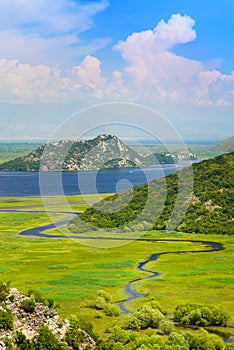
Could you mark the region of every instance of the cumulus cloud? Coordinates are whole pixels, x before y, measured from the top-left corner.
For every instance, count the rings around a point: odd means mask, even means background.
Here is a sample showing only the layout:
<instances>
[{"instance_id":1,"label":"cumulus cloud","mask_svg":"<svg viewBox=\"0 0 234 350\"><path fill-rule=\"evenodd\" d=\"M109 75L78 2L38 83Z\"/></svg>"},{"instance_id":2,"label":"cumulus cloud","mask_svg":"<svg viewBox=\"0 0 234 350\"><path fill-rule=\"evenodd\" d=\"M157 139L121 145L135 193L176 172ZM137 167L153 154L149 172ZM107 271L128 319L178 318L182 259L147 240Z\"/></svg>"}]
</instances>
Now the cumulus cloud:
<instances>
[{"instance_id":1,"label":"cumulus cloud","mask_svg":"<svg viewBox=\"0 0 234 350\"><path fill-rule=\"evenodd\" d=\"M154 29L131 34L125 41L120 41L114 48L115 50L120 52L124 58L130 62L134 62L136 57L142 56L146 53L150 53L152 55L169 49L178 44L190 42L196 38L196 33L193 28L195 21L188 16L182 16L179 14L175 14L171 16L167 24L164 20L160 21Z\"/></svg>"},{"instance_id":2,"label":"cumulus cloud","mask_svg":"<svg viewBox=\"0 0 234 350\"><path fill-rule=\"evenodd\" d=\"M105 10L109 4L107 0L102 0L94 2L82 3L76 1L62 0L51 1L45 0L30 1L26 0L13 0L9 2L4 0L0 0L0 38L1 42L0 51L0 57L7 59L18 59L25 63L36 64L50 64L59 63L69 64L80 56L92 53L97 49L107 45L108 38L102 38L91 40L88 42L82 42L80 35L84 31L88 30L94 25L93 20L93 16L101 11Z\"/></svg>"},{"instance_id":3,"label":"cumulus cloud","mask_svg":"<svg viewBox=\"0 0 234 350\"><path fill-rule=\"evenodd\" d=\"M223 96L220 100L220 94L226 95L233 84L233 76L223 74L217 70L210 71L203 62L186 58L175 53L175 45L188 43L196 39L196 32L193 28L196 22L188 15L173 14L167 22L163 20L158 23L154 29L140 32L129 35L125 41L120 41L113 49L120 53L127 65L124 70L125 74L124 78L136 89L135 96L150 96L152 101L191 102L200 105L207 104L230 105L230 93L228 101ZM230 86L228 87L227 80Z\"/></svg>"},{"instance_id":4,"label":"cumulus cloud","mask_svg":"<svg viewBox=\"0 0 234 350\"><path fill-rule=\"evenodd\" d=\"M163 103L192 103L198 106L211 105L221 107L227 107L233 105L234 91L234 71L230 74L224 74L215 69L210 70L203 62L187 58L177 54L175 50L176 45L188 43L196 38L196 33L194 29L195 21L188 16L183 16L179 14L175 14L166 22L162 20L153 29L129 35L125 41L120 41L113 49L122 55L124 65L123 70L116 70L114 66L112 72L109 76L105 76L102 70L102 61L90 54L86 54L82 62L78 65L64 69L59 65L37 64L27 64L15 59L0 59L0 92L3 101L19 102L46 101L69 102L77 99L90 102L113 100L125 100L140 103L144 102ZM12 37L10 32L0 32L3 51L8 49L2 38L6 37L9 44L8 53L12 46L12 56L16 46L18 51L22 48L27 56L34 55L46 49L46 54L50 53L50 46L54 50L60 50L60 46L70 47L74 54L73 48L78 39L77 35L73 31L73 21L69 24L63 23L60 28L61 32L68 27L72 30L68 34L48 37L46 41L39 35L18 36L18 43L14 41L17 36L16 31ZM107 3L103 1L98 3L90 3L86 5L87 19L82 30L88 26L90 13L97 11L97 5L105 7ZM32 15L30 11L35 9L31 3L28 7L28 14L21 14L27 18ZM60 10L67 0L58 0L57 5ZM45 5L45 0L37 1L37 6ZM26 4L25 0L12 0L16 3ZM58 31L54 24L50 22L51 30ZM78 6L77 3L69 2L70 6ZM89 43L89 51L92 51L92 43ZM4 2L0 0L0 6Z\"/></svg>"},{"instance_id":5,"label":"cumulus cloud","mask_svg":"<svg viewBox=\"0 0 234 350\"><path fill-rule=\"evenodd\" d=\"M111 98L115 99L123 96L126 91L121 72L116 71L112 73L112 78L108 80L102 76L101 65L101 61L88 54L80 64L66 71L66 75L59 67L52 68L45 65L32 66L28 64L23 64L17 60L10 60L0 59L0 89L1 101L28 103L37 101L50 102L69 102L78 99L87 99L94 98L96 99Z\"/></svg>"},{"instance_id":6,"label":"cumulus cloud","mask_svg":"<svg viewBox=\"0 0 234 350\"><path fill-rule=\"evenodd\" d=\"M185 82L190 82L192 77L202 70L202 64L196 61L187 59L177 55L170 51L175 45L190 42L196 38L196 33L193 28L195 21L187 16L182 16L179 14L173 14L166 24L162 19L153 30L149 30L138 33L134 33L127 38L126 41L120 41L113 49L120 52L122 56L129 64L125 69L125 71L134 81L137 86L140 87L144 85L152 86L158 84L162 87L167 81L178 80Z\"/></svg>"}]
</instances>

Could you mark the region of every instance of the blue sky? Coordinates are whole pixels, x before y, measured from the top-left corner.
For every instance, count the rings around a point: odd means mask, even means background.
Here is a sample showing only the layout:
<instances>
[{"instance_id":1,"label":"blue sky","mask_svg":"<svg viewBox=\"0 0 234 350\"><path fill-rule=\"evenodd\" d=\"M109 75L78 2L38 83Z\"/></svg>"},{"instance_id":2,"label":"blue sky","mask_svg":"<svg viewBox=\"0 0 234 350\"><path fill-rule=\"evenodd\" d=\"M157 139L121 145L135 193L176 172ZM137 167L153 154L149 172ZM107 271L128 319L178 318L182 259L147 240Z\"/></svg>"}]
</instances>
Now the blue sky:
<instances>
[{"instance_id":1,"label":"blue sky","mask_svg":"<svg viewBox=\"0 0 234 350\"><path fill-rule=\"evenodd\" d=\"M60 123L79 109L106 102L129 102L152 108L161 113L181 134L185 139L202 139L217 140L233 135L234 89L234 65L233 24L234 4L233 0L215 0L211 3L199 0L125 0L108 0L93 1L59 0L54 1L42 0L31 1L25 0L0 1L0 135L1 139L10 139L47 138Z\"/></svg>"}]
</instances>

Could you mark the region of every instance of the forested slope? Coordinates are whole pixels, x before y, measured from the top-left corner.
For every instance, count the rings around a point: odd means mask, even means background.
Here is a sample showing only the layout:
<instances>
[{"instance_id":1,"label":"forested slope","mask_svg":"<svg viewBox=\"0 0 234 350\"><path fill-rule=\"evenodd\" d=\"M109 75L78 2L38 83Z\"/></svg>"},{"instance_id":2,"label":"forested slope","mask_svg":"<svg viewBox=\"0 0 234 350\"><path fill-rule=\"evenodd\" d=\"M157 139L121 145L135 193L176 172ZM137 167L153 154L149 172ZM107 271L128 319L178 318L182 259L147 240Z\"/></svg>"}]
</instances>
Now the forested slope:
<instances>
[{"instance_id":1,"label":"forested slope","mask_svg":"<svg viewBox=\"0 0 234 350\"><path fill-rule=\"evenodd\" d=\"M112 196L107 198L86 211L80 218L94 227L105 228L120 228L127 232L130 230L147 230L153 227L155 229L168 229L174 225L170 225L172 218L178 216L174 229L179 231L210 234L234 234L234 228L233 213L234 191L233 187L234 181L234 151L199 163L193 164L193 190L187 199L189 202L185 216L180 208L173 212L174 207L178 196L178 173L168 175L164 179L156 180L148 184L135 187L133 197L129 190L117 195ZM179 178L183 178L183 182L190 181L188 168L184 168L180 172ZM77 218L72 221L70 228L79 232L81 219ZM147 205L147 211L144 209Z\"/></svg>"}]
</instances>

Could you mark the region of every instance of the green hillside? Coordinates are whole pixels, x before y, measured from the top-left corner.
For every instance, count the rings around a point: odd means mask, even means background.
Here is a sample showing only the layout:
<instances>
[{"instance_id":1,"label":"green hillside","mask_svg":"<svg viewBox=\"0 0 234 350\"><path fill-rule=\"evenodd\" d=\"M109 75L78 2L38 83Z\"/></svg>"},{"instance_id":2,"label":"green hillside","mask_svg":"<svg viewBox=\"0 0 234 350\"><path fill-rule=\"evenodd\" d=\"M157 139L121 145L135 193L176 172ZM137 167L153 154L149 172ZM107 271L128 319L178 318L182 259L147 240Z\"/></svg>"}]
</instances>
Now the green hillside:
<instances>
[{"instance_id":1,"label":"green hillside","mask_svg":"<svg viewBox=\"0 0 234 350\"><path fill-rule=\"evenodd\" d=\"M234 234L234 223L233 219L234 199L234 192L233 188L234 180L234 151L199 163L193 164L193 173L194 183L192 195L190 194L188 198L189 204L185 216L182 210L185 203L181 203L181 205L176 212L173 212L178 193L178 174L183 180L182 186L191 180L189 176L189 168L182 169L179 173L171 174L162 179L153 181L149 184L142 185L134 188L133 196L129 190L117 195L107 198L86 211L80 218L94 227L105 228L112 229L118 227L125 231L136 230L140 231L152 228L157 229L169 229L173 220L178 223L172 228L179 231L209 234ZM69 226L74 231L75 227L78 233L81 227L79 218L75 218ZM153 222L152 221L155 216L159 218ZM144 211L147 204L147 212ZM183 216L180 218L180 210Z\"/></svg>"},{"instance_id":2,"label":"green hillside","mask_svg":"<svg viewBox=\"0 0 234 350\"><path fill-rule=\"evenodd\" d=\"M216 145L213 148L214 151L220 153L233 152L234 150L234 136L230 136L232 137L227 138Z\"/></svg>"}]
</instances>

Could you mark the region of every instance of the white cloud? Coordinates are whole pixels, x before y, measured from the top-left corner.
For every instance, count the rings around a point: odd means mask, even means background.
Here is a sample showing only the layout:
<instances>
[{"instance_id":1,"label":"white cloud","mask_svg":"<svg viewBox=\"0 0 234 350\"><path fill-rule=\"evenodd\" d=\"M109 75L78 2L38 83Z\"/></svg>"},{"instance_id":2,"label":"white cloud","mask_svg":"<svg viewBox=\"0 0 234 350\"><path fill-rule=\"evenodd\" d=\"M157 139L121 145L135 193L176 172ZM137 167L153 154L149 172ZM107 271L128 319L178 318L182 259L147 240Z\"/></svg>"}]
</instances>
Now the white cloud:
<instances>
[{"instance_id":1,"label":"white cloud","mask_svg":"<svg viewBox=\"0 0 234 350\"><path fill-rule=\"evenodd\" d=\"M82 4L76 1L62 0L51 1L45 0L30 1L26 0L12 0L8 2L4 0L0 0L0 38L1 42L0 51L0 57L8 59L18 59L25 63L36 64L42 63L51 65L57 63L68 64L75 61L79 56L91 53L107 44L108 40L104 38L91 40L87 42L82 42L79 35L93 26L93 16L108 7L108 0L101 0L98 2L90 2L86 4Z\"/></svg>"},{"instance_id":2,"label":"white cloud","mask_svg":"<svg viewBox=\"0 0 234 350\"><path fill-rule=\"evenodd\" d=\"M125 41L120 41L113 49L121 54L127 65L124 70L124 80L131 84L131 88L136 90L134 92L136 98L144 97L156 102L187 102L194 103L198 105L229 105L231 98L229 93L229 101L223 95L228 94L229 89L233 90L233 79L232 75L227 75L215 70L209 71L204 63L181 56L177 54L173 51L177 44L185 44L196 39L196 32L193 28L195 24L194 20L188 16L183 16L179 14L173 14L167 23L163 20L158 23L154 29L131 34ZM228 88L227 80L230 83Z\"/></svg>"},{"instance_id":3,"label":"white cloud","mask_svg":"<svg viewBox=\"0 0 234 350\"><path fill-rule=\"evenodd\" d=\"M234 92L234 72L230 74L224 74L217 70L209 70L203 62L186 58L175 53L173 48L178 44L184 44L196 38L196 33L193 27L195 23L190 17L177 14L171 16L168 22L161 21L154 29L132 34L124 41L120 41L115 48L122 56L126 65L123 71L113 69L112 74L108 77L103 75L101 60L83 51L85 57L79 65L63 70L60 65L36 64L26 64L21 60L0 59L0 85L1 101L18 102L24 103L36 101L57 102L67 102L79 100L95 103L95 101L125 100L140 103L188 103L199 106L208 105L222 107L227 107L233 105ZM6 38L9 45L8 52L17 48L17 51L23 51L28 56L42 54L45 50L45 55L50 55L50 46L54 52L62 47L73 47L77 40L77 36L72 32L66 35L47 37L46 41L39 35L28 35L23 38L19 32L6 31L8 32L0 32L0 39L2 43L2 51L7 50L7 46L2 39ZM64 4L65 0L59 0L57 6ZM87 7L86 11L90 13L95 9ZM45 0L40 0L37 5L45 4ZM28 5L28 13L32 10L33 5ZM94 43L88 43L90 52ZM105 1L98 3L104 6Z\"/></svg>"},{"instance_id":4,"label":"white cloud","mask_svg":"<svg viewBox=\"0 0 234 350\"><path fill-rule=\"evenodd\" d=\"M126 41L120 41L114 48L114 50L119 51L124 59L131 64L124 70L133 80L138 87L145 86L152 86L158 84L163 88L164 84L167 82L183 81L185 83L190 82L192 77L202 69L202 64L199 62L187 59L177 55L170 51L176 44L186 43L195 39L196 37L196 33L193 29L195 22L194 20L187 16L181 16L179 13L171 16L167 24L162 20L153 30L149 30L138 33L134 33L127 38Z\"/></svg>"},{"instance_id":5,"label":"white cloud","mask_svg":"<svg viewBox=\"0 0 234 350\"><path fill-rule=\"evenodd\" d=\"M211 71L204 71L200 73L198 77L199 83L197 90L197 101L198 105L216 105L220 107L227 107L233 105L233 98L232 91L234 88L234 71L230 74L223 74L215 69Z\"/></svg>"},{"instance_id":6,"label":"white cloud","mask_svg":"<svg viewBox=\"0 0 234 350\"><path fill-rule=\"evenodd\" d=\"M121 72L114 71L110 82L102 76L100 60L92 56L88 55L84 59L78 66L66 71L66 76L58 67L52 68L45 65L32 66L28 64L23 64L17 60L13 60L9 61L4 59L0 59L0 89L1 101L28 103L36 101L51 102L67 102L78 99L91 99L89 98L102 99L108 97L113 99L123 96L125 90Z\"/></svg>"},{"instance_id":7,"label":"white cloud","mask_svg":"<svg viewBox=\"0 0 234 350\"><path fill-rule=\"evenodd\" d=\"M60 0L53 1L41 0L34 1L22 0L12 0L8 2L4 0L0 0L0 29L22 28L25 33L34 29L34 31L43 34L49 35L73 31L79 33L90 28L93 24L92 20L92 16L106 8L109 4L108 0L104 0L89 2L85 4L78 1Z\"/></svg>"}]
</instances>

